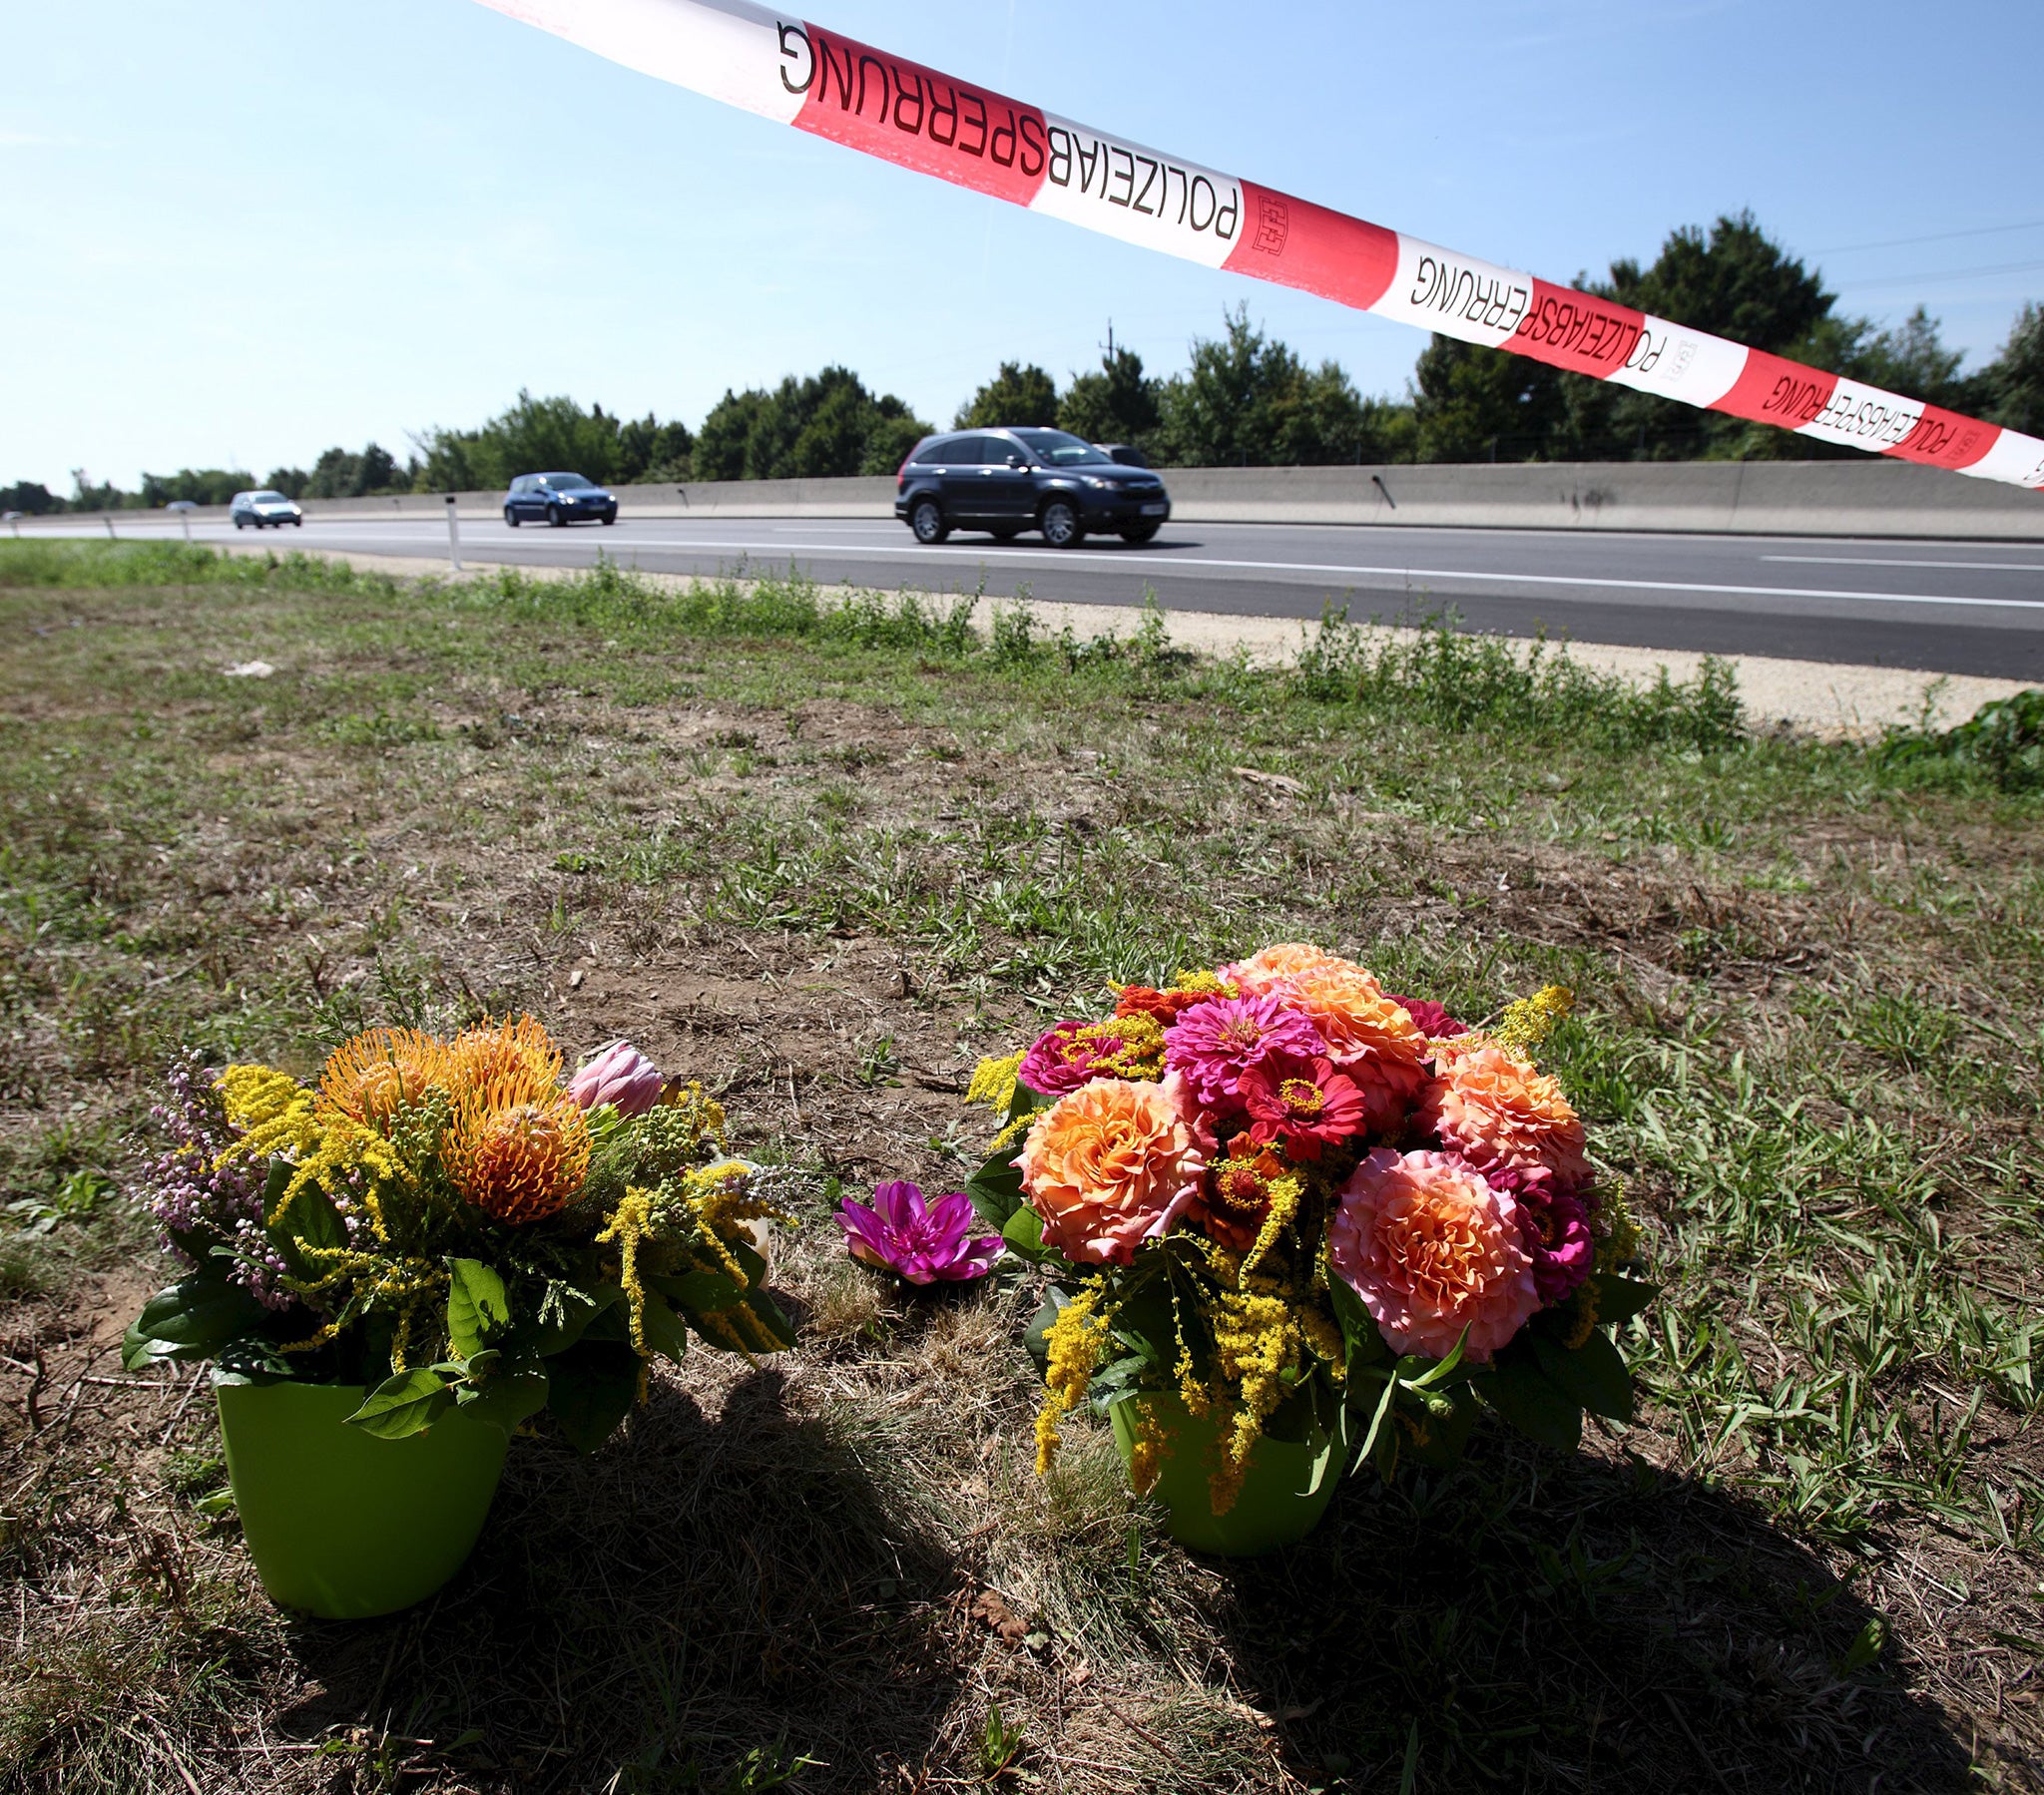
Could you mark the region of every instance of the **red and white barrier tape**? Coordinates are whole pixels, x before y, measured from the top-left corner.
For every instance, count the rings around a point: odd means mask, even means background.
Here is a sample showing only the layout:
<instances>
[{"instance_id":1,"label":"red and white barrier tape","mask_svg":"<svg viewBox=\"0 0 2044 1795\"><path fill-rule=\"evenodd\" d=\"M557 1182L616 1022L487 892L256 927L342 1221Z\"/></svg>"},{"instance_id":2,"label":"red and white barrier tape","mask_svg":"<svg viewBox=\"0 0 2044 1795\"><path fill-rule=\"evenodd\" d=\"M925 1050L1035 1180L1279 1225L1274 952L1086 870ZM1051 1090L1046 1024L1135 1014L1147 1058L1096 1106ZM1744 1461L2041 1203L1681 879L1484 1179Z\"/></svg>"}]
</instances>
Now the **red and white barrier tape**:
<instances>
[{"instance_id":1,"label":"red and white barrier tape","mask_svg":"<svg viewBox=\"0 0 2044 1795\"><path fill-rule=\"evenodd\" d=\"M1579 373L1814 438L2034 489L2044 489L2044 441L1853 381L1423 241L1179 158L1162 155L744 0L480 0L484 4L634 69L889 161L1150 248L1304 290L1454 338L1500 348Z\"/></svg>"}]
</instances>

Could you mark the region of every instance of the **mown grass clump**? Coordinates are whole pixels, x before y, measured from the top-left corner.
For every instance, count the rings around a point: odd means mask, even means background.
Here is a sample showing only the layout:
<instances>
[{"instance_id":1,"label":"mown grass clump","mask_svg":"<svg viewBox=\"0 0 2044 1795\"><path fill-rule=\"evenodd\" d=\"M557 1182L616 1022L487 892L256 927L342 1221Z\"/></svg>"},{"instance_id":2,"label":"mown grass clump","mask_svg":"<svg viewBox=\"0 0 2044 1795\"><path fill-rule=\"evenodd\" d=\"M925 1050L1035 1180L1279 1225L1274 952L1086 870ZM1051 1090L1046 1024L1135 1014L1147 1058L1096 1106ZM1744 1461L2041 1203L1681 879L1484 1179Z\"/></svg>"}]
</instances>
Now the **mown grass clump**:
<instances>
[{"instance_id":1,"label":"mown grass clump","mask_svg":"<svg viewBox=\"0 0 2044 1795\"><path fill-rule=\"evenodd\" d=\"M2044 1254L2036 1118L2044 1106L2044 820L2034 795L1874 749L1749 733L1723 670L1648 692L1452 631L1379 639L1328 617L1295 667L1262 670L1173 652L1160 623L1118 643L1044 639L1025 608L982 636L961 598L825 597L795 581L493 578L408 584L265 557L204 559L35 544L32 581L0 546L0 1594L16 1648L0 1667L0 1788L851 1789L1036 1778L1052 1789L2018 1788L2044 1768L2031 1684L2044 1632L2036 1333ZM1125 1494L1107 1441L1081 1433L1056 1481L1033 1479L1023 1283L915 1299L841 1259L820 1200L774 1262L805 1343L772 1372L693 1364L599 1460L524 1442L476 1562L432 1609L350 1630L286 1621L262 1602L219 1496L218 1447L202 1389L114 1375L118 1330L157 1274L132 1211L152 1088L178 1050L313 1068L334 1038L373 1021L425 1027L531 1006L576 1050L622 1034L722 1091L741 1140L853 1188L890 1174L953 1189L984 1143L959 1090L975 1056L1117 979L1152 980L1272 938L1320 938L1471 1018L1550 980L1580 1000L1548 1051L1645 1227L1665 1294L1630 1331L1643 1415L1566 1459L1484 1432L1459 1470L1352 1483L1305 1547L1251 1566L1193 1561ZM1021 1740L1004 1772L985 1761L994 1710Z\"/></svg>"}]
</instances>

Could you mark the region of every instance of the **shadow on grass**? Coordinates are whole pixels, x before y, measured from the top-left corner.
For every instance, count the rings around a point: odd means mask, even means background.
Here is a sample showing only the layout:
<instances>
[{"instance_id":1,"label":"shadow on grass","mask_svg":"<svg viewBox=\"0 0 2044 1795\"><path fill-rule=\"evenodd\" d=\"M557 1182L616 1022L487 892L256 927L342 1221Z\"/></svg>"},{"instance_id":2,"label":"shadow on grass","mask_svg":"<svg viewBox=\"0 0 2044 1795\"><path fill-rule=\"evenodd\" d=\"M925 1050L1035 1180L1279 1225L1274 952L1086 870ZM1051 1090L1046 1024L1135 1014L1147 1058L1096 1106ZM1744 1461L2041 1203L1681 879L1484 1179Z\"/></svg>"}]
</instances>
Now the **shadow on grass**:
<instances>
[{"instance_id":1,"label":"shadow on grass","mask_svg":"<svg viewBox=\"0 0 2044 1795\"><path fill-rule=\"evenodd\" d=\"M1332 1790L1510 1788L1514 1790L1942 1791L1969 1788L1971 1755L1934 1707L1901 1686L1924 1667L1868 1656L1880 1631L1878 1614L1818 1559L1748 1505L1633 1460L1558 1459L1491 1438L1454 1474L1404 1472L1389 1489L1367 1472L1344 1487L1317 1534L1287 1552L1226 1568L1234 1598L1226 1624L1243 1692L1279 1720L1292 1765L1311 1785Z\"/></svg>"},{"instance_id":2,"label":"shadow on grass","mask_svg":"<svg viewBox=\"0 0 2044 1795\"><path fill-rule=\"evenodd\" d=\"M390 1741L382 1761L403 1764L415 1739L435 1744L418 1768L462 1772L461 1786L504 1790L751 1790L774 1786L791 1773L802 1789L865 1788L926 1757L957 1680L941 1610L953 1587L949 1558L922 1519L889 1505L866 1466L892 1450L887 1420L852 1406L809 1420L787 1413L781 1374L766 1369L734 1390L715 1424L683 1393L660 1386L626 1439L587 1461L550 1442L519 1441L476 1558L435 1603L380 1623L295 1625L292 1646L321 1691L281 1717L290 1734L310 1742L337 1725Z\"/></svg>"}]
</instances>

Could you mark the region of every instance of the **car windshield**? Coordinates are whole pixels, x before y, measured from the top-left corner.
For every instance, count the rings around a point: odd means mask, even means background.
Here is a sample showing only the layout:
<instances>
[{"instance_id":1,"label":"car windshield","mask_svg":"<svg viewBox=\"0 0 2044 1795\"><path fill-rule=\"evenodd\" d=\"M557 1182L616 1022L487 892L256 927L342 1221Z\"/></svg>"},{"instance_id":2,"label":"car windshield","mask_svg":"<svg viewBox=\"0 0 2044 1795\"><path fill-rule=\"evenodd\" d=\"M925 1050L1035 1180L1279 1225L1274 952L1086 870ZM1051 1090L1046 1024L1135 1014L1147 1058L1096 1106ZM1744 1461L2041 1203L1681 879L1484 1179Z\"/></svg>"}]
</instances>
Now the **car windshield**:
<instances>
[{"instance_id":1,"label":"car windshield","mask_svg":"<svg viewBox=\"0 0 2044 1795\"><path fill-rule=\"evenodd\" d=\"M579 474L566 473L542 476L543 481L555 490L570 491L591 489L594 484Z\"/></svg>"},{"instance_id":2,"label":"car windshield","mask_svg":"<svg viewBox=\"0 0 2044 1795\"><path fill-rule=\"evenodd\" d=\"M286 504L291 502L283 495L274 491L261 491L253 495L253 502L260 504Z\"/></svg>"},{"instance_id":3,"label":"car windshield","mask_svg":"<svg viewBox=\"0 0 2044 1795\"><path fill-rule=\"evenodd\" d=\"M1040 460L1055 466L1064 466L1111 463L1111 458L1090 443L1066 432L1047 429L1026 429L1013 432Z\"/></svg>"}]
</instances>

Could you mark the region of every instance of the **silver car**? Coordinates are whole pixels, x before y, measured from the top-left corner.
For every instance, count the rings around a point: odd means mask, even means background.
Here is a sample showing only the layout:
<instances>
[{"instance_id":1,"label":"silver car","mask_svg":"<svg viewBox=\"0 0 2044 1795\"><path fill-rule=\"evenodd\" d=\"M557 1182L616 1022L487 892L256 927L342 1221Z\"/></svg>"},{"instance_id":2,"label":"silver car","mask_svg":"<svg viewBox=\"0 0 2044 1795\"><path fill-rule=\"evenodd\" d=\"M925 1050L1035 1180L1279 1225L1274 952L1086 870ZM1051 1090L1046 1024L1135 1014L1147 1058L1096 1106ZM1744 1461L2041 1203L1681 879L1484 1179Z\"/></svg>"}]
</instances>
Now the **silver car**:
<instances>
[{"instance_id":1,"label":"silver car","mask_svg":"<svg viewBox=\"0 0 2044 1795\"><path fill-rule=\"evenodd\" d=\"M235 494L231 501L230 518L238 530L254 525L259 529L265 527L302 526L302 512L294 502L279 492L265 489Z\"/></svg>"}]
</instances>

